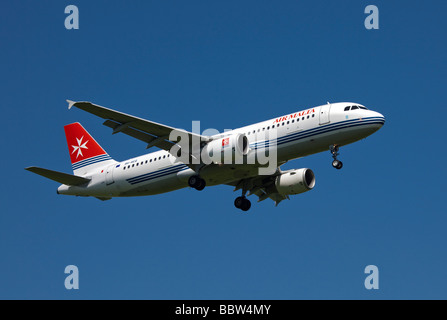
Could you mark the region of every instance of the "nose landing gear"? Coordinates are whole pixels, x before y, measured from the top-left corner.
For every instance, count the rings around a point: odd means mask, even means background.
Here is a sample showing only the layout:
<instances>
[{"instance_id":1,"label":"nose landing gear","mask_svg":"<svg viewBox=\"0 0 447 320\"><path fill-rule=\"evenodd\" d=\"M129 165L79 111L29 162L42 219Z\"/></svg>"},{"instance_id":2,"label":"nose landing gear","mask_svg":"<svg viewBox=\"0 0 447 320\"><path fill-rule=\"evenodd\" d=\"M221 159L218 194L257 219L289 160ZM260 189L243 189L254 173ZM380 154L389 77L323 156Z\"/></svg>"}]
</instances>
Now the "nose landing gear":
<instances>
[{"instance_id":1,"label":"nose landing gear","mask_svg":"<svg viewBox=\"0 0 447 320\"><path fill-rule=\"evenodd\" d=\"M339 146L335 144L334 144L330 146L330 151L334 160L333 159L332 166L337 169L341 169L343 167L343 163L339 160L337 158L338 154L339 156L338 150L339 152Z\"/></svg>"}]
</instances>

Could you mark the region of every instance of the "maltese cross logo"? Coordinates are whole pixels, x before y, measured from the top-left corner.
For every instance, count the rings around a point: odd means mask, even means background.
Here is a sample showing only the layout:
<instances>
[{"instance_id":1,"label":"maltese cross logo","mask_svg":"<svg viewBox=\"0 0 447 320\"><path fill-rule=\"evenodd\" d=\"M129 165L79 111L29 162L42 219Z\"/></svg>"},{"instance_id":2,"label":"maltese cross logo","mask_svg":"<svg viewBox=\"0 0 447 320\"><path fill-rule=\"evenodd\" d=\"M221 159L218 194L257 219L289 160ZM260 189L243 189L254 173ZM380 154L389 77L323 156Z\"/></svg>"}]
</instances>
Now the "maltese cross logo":
<instances>
[{"instance_id":1,"label":"maltese cross logo","mask_svg":"<svg viewBox=\"0 0 447 320\"><path fill-rule=\"evenodd\" d=\"M82 149L88 149L88 147L86 147L86 145L89 141L88 139L86 142L82 143L83 137L82 135L81 139L76 138L78 144L77 146L73 145L72 144L73 149L72 154L76 152L77 151L76 159L77 159L79 155L83 156L82 151Z\"/></svg>"}]
</instances>

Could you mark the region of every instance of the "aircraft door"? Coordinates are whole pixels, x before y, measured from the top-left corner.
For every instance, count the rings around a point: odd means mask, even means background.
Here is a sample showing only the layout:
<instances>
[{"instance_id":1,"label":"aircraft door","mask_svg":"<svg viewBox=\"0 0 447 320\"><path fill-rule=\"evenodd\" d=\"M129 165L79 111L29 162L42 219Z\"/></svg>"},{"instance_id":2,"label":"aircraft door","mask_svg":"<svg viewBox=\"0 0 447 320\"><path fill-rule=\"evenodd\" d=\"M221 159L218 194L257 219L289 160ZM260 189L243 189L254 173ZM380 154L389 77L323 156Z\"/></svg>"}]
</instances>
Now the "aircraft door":
<instances>
[{"instance_id":1,"label":"aircraft door","mask_svg":"<svg viewBox=\"0 0 447 320\"><path fill-rule=\"evenodd\" d=\"M114 183L113 175L113 171L115 167L115 165L111 165L107 167L106 172L106 185L110 185L110 184Z\"/></svg>"},{"instance_id":2,"label":"aircraft door","mask_svg":"<svg viewBox=\"0 0 447 320\"><path fill-rule=\"evenodd\" d=\"M325 124L330 122L330 110L331 106L329 103L320 107L319 122L320 125Z\"/></svg>"}]
</instances>

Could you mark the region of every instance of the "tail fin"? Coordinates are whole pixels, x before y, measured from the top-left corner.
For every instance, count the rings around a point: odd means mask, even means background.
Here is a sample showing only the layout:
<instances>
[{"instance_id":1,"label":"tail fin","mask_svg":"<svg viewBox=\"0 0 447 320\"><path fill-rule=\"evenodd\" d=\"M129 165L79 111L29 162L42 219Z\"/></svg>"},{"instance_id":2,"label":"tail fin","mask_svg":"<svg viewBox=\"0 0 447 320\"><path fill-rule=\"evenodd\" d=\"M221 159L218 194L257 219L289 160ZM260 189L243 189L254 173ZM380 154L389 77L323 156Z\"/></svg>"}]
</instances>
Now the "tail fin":
<instances>
[{"instance_id":1,"label":"tail fin","mask_svg":"<svg viewBox=\"0 0 447 320\"><path fill-rule=\"evenodd\" d=\"M99 144L95 140L82 126L80 123L72 123L64 127L66 137L73 170L75 175L83 175L96 168L115 163L115 162Z\"/></svg>"}]
</instances>

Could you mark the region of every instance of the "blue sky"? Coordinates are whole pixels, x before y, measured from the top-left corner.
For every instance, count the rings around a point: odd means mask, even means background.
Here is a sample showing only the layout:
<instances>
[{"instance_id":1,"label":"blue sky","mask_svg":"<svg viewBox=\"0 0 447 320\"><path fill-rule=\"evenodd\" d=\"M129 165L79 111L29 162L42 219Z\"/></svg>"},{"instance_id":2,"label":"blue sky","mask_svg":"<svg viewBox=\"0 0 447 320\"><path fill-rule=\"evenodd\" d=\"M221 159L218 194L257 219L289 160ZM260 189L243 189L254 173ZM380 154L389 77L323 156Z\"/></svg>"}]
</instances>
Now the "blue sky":
<instances>
[{"instance_id":1,"label":"blue sky","mask_svg":"<svg viewBox=\"0 0 447 320\"><path fill-rule=\"evenodd\" d=\"M2 122L2 170L0 228L0 299L420 299L446 299L447 276L445 188L445 112L447 4L443 1L294 1L78 1L73 2L49 1L3 1L0 5L0 59ZM309 167L316 173L316 188L281 203L277 208L268 200L257 204L254 198L248 215L232 207L236 194L227 186L210 187L201 192L185 189L157 196L106 201L55 195L58 184L23 170L31 164L65 172L71 172L63 128L64 124L80 121L114 159L123 160L146 152L144 144L124 135L111 135L100 119L79 110L68 110L64 99L85 100L168 125L191 129L191 120L200 120L202 128L228 129L250 124L325 103L355 100L385 115L387 122L381 130L363 141L341 148L342 171L332 169L329 151L287 163L284 169ZM71 3L79 6L80 30L66 30L64 8ZM65 290L65 265L77 265L80 273L80 290ZM371 3L379 8L380 30L366 30L364 8ZM364 268L371 263L379 268L380 290L366 290Z\"/></svg>"}]
</instances>

